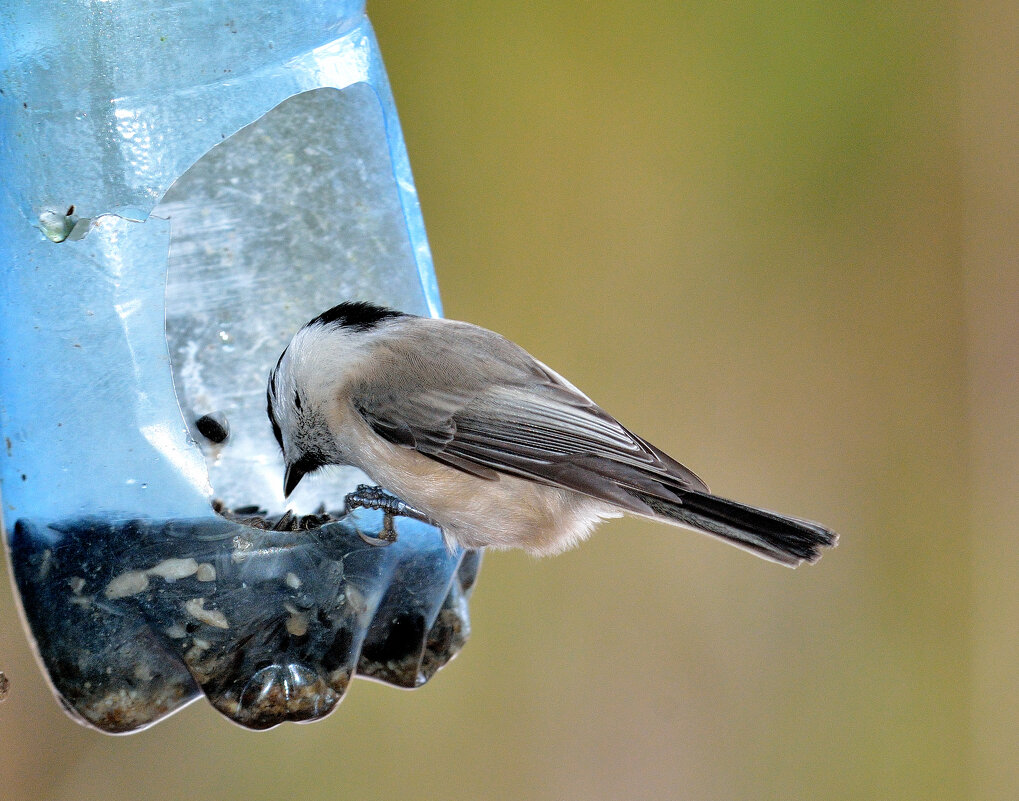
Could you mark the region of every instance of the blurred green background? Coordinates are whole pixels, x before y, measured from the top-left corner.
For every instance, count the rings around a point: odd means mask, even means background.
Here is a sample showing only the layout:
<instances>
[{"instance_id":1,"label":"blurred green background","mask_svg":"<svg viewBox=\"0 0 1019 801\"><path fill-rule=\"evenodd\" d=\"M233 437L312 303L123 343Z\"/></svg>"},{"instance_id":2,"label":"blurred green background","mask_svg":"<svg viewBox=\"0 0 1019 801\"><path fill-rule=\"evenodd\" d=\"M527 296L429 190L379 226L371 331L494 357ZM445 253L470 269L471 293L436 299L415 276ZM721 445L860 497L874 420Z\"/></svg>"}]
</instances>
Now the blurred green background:
<instances>
[{"instance_id":1,"label":"blurred green background","mask_svg":"<svg viewBox=\"0 0 1019 801\"><path fill-rule=\"evenodd\" d=\"M34 665L7 592L0 596L1 664L14 686L0 710L0 796L15 799L718 799L1012 799L1019 798L1017 660L1017 385L1016 112L1015 3L628 2L369 3L400 111L448 315L499 330L565 375L633 429L695 469L720 494L825 522L842 534L842 544L817 565L792 572L689 533L638 520L608 522L579 550L541 562L518 553L488 554L472 603L474 634L462 654L423 689L410 693L358 681L332 718L255 735L230 725L201 701L145 733L116 739L86 731L62 715Z\"/></svg>"}]
</instances>

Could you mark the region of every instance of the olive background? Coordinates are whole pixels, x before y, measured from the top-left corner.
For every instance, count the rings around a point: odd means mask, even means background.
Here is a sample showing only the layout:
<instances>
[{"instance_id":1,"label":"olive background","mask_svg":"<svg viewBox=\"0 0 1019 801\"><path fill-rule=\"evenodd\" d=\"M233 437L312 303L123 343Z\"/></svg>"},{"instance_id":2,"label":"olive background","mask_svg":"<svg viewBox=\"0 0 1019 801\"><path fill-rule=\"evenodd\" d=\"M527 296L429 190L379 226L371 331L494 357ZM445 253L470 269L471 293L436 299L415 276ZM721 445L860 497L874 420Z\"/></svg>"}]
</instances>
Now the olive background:
<instances>
[{"instance_id":1,"label":"olive background","mask_svg":"<svg viewBox=\"0 0 1019 801\"><path fill-rule=\"evenodd\" d=\"M609 521L582 548L549 560L502 552L486 555L471 607L474 632L462 654L419 691L404 692L361 680L326 721L254 734L234 727L201 701L140 735L112 738L85 730L63 715L33 662L9 593L0 595L1 663L13 686L0 711L0 796L13 799L616 799L1014 799L1018 796L1017 598L1019 291L1015 242L1017 197L1016 5L1008 2L689 2L419 3L369 2L404 128L447 314L499 330L564 375L632 429L695 469L717 493L831 525L843 539L819 564L790 571L695 534L640 520Z\"/></svg>"}]
</instances>

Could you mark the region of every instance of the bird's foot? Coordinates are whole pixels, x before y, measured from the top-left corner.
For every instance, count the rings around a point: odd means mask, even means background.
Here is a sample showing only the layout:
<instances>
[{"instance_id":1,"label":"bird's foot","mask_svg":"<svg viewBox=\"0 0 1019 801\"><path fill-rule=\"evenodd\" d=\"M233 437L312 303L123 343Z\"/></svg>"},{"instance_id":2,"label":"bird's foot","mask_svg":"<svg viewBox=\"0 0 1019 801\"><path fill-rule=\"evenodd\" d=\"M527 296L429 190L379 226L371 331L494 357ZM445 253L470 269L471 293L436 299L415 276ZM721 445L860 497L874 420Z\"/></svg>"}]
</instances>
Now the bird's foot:
<instances>
[{"instance_id":1,"label":"bird's foot","mask_svg":"<svg viewBox=\"0 0 1019 801\"><path fill-rule=\"evenodd\" d=\"M377 537L366 535L358 529L357 532L360 538L369 545L380 547L388 546L397 540L397 534L394 523L395 516L402 516L433 524L427 515L376 486L362 484L344 498L344 514L348 516L354 509L361 508L384 511L382 530Z\"/></svg>"}]
</instances>

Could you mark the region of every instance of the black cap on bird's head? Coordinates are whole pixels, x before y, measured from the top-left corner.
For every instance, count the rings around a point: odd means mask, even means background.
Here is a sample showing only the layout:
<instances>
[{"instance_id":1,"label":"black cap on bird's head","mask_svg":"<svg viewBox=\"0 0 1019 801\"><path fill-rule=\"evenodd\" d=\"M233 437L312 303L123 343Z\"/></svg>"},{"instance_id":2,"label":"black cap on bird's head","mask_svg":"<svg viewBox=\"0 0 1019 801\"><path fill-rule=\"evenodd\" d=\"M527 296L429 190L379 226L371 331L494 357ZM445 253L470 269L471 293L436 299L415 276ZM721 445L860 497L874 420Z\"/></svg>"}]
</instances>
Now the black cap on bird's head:
<instances>
[{"instance_id":1,"label":"black cap on bird's head","mask_svg":"<svg viewBox=\"0 0 1019 801\"><path fill-rule=\"evenodd\" d=\"M347 301L337 305L310 320L303 328L308 328L315 325L334 326L362 331L368 331L378 326L383 320L406 316L403 312L376 305L365 301Z\"/></svg>"}]
</instances>

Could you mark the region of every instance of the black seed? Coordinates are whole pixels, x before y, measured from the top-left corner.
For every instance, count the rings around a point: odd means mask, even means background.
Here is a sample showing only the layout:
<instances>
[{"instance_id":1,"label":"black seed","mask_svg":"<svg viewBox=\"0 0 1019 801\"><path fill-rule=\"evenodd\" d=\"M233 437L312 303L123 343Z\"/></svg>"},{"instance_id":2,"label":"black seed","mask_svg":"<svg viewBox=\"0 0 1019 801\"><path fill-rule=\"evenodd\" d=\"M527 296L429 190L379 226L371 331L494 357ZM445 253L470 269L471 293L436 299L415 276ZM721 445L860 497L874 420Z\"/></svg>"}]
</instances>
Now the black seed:
<instances>
[{"instance_id":1,"label":"black seed","mask_svg":"<svg viewBox=\"0 0 1019 801\"><path fill-rule=\"evenodd\" d=\"M220 412L217 412L204 415L196 420L195 426L198 430L205 438L214 443L219 444L225 441L229 436L229 423L224 413Z\"/></svg>"}]
</instances>

